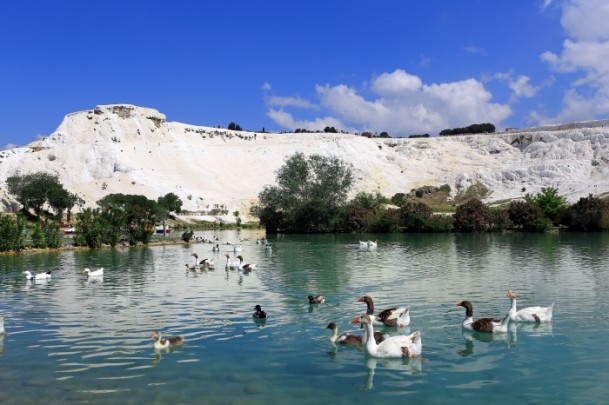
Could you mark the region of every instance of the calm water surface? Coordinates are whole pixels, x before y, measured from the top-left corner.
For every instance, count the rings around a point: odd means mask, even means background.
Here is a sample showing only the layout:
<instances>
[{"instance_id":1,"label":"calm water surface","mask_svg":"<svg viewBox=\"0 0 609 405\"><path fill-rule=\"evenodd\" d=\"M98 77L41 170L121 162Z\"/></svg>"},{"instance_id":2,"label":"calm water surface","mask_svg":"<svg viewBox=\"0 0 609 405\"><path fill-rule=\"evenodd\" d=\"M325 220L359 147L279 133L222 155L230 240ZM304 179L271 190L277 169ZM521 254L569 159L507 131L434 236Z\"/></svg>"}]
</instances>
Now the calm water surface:
<instances>
[{"instance_id":1,"label":"calm water surface","mask_svg":"<svg viewBox=\"0 0 609 405\"><path fill-rule=\"evenodd\" d=\"M609 395L609 302L609 234L485 235L346 235L281 236L270 238L271 254L254 241L264 234L252 231L198 232L203 237L219 236L223 252L213 253L210 244L0 256L0 314L5 316L6 335L0 338L0 404L111 404L178 404L349 403L495 403L604 403ZM332 347L326 325L333 320L341 332L361 333L350 321L365 310L365 305L355 301L364 294L372 295L379 310L397 304L410 305L412 322L409 330L389 331L395 333L423 330L423 357L409 360L373 360L354 347ZM521 306L556 304L552 325L510 325L509 334L491 336L463 334L460 324L465 312L454 304L466 298L474 303L475 317L504 315L509 307L508 290L515 290ZM224 270L225 252L235 256L227 242L236 242L244 237L242 256L259 266L249 274ZM154 331L186 337L185 346L170 351L154 352L149 335ZM215 260L215 271L187 272L184 264L193 263L192 251ZM53 270L52 280L44 283L27 282L21 273L27 269L33 272ZM105 267L102 280L90 281L80 272L84 267ZM252 320L253 305L260 304L270 315L264 324ZM306 296L319 293L328 297L325 304L309 307ZM377 250L360 249L358 239L378 239Z\"/></svg>"}]
</instances>

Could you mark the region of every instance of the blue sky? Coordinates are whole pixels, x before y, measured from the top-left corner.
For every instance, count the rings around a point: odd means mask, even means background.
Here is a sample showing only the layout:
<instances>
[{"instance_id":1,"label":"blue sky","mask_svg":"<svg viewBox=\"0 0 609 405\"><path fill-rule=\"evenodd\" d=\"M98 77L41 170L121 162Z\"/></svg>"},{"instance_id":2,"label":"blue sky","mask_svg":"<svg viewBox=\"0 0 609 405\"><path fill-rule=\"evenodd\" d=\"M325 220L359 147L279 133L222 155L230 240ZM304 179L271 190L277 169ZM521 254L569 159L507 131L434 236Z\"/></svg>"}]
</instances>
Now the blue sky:
<instances>
[{"instance_id":1,"label":"blue sky","mask_svg":"<svg viewBox=\"0 0 609 405\"><path fill-rule=\"evenodd\" d=\"M443 129L490 121L499 129L609 117L609 2L605 0L415 1L274 1L176 1L141 0L92 2L77 0L41 1L23 0L0 3L0 148L26 144L53 132L67 113L91 109L100 104L126 103L158 109L171 121L208 126L239 124L243 129L281 131L303 128L314 130L329 126L348 131L388 132L392 136L428 133L434 135Z\"/></svg>"}]
</instances>

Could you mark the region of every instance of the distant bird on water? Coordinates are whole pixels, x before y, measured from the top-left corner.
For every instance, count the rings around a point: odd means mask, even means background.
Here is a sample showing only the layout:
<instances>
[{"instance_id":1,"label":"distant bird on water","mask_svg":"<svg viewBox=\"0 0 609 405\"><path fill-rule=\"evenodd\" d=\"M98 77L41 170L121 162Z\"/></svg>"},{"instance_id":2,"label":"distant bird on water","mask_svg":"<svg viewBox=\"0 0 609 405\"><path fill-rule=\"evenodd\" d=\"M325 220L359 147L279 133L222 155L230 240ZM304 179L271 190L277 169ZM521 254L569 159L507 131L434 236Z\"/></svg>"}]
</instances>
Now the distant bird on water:
<instances>
[{"instance_id":1,"label":"distant bird on water","mask_svg":"<svg viewBox=\"0 0 609 405\"><path fill-rule=\"evenodd\" d=\"M256 305L254 309L255 309L255 313L254 311L253 317L259 319L265 319L267 318L267 314L266 312L262 310L260 305Z\"/></svg>"}]
</instances>

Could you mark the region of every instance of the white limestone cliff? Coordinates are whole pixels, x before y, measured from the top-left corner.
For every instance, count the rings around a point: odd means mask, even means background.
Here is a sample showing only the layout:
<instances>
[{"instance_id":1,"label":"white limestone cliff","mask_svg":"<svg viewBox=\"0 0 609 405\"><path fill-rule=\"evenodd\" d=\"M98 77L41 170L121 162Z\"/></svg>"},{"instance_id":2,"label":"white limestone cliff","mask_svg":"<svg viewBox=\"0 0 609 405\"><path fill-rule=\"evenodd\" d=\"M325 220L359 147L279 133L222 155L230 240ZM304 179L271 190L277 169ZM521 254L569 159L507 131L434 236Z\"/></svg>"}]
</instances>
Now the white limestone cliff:
<instances>
[{"instance_id":1,"label":"white limestone cliff","mask_svg":"<svg viewBox=\"0 0 609 405\"><path fill-rule=\"evenodd\" d=\"M420 186L449 184L454 193L467 189L471 184L482 183L492 191L486 201L520 198L525 192L536 193L543 187L554 186L571 202L589 194L599 195L609 192L609 121L597 121L500 133L446 137L373 139L351 134L302 133L296 134L276 134L226 130L167 121L165 116L156 110L129 105L103 105L90 110L68 114L54 133L25 147L0 151L0 178L4 179L18 172L22 174L44 171L57 175L66 189L81 196L89 207L108 193L142 194L153 200L172 191L183 200L185 211L205 211L223 205L231 213L238 210L244 217L264 186L274 184L276 171L284 162L286 157L296 152L337 157L352 165L356 180L352 191L378 192L389 197L400 192L407 193ZM0 186L0 210L7 211L16 205L3 182Z\"/></svg>"}]
</instances>

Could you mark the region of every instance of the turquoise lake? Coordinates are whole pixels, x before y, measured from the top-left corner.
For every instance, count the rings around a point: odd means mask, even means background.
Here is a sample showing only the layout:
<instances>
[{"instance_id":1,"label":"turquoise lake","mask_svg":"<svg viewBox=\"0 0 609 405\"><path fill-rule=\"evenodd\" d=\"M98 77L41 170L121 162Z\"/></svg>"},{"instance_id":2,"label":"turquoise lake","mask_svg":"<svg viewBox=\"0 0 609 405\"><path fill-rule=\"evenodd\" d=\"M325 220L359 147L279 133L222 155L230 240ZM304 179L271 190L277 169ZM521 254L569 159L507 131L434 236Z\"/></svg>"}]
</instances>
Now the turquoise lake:
<instances>
[{"instance_id":1,"label":"turquoise lake","mask_svg":"<svg viewBox=\"0 0 609 405\"><path fill-rule=\"evenodd\" d=\"M559 403L586 404L606 403L609 393L609 234L514 234L270 235L271 252L255 240L265 236L262 231L196 232L196 236L218 239L222 252L212 252L212 244L200 243L105 250L90 250L0 256L0 313L5 319L6 334L0 337L0 404L182 404L355 403L498 404L519 403L546 404ZM339 332L362 333L351 321L367 308L356 300L366 294L372 296L377 310L401 304L411 307L411 326L388 333L422 330L423 353L420 359L374 360L355 347L335 347L329 340L328 322L336 322ZM460 329L465 310L455 304L466 298L474 303L474 317L503 317L509 308L508 289L516 292L519 307L555 304L552 324L510 324L509 333L493 335L467 334ZM258 265L250 274L224 268L226 252L236 261L231 244L241 241L244 260ZM150 337L153 331L185 337L184 346L167 351L154 351ZM187 272L185 264L194 264L192 253L215 260L215 271ZM22 271L53 271L49 282L25 281ZM106 269L103 279L89 280L81 272L85 267ZM251 318L257 303L270 314L264 323ZM326 303L310 307L307 295L323 294ZM359 240L378 240L377 249L360 248Z\"/></svg>"}]
</instances>

